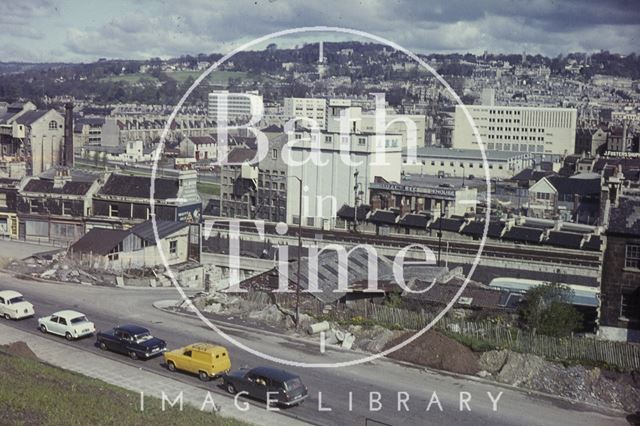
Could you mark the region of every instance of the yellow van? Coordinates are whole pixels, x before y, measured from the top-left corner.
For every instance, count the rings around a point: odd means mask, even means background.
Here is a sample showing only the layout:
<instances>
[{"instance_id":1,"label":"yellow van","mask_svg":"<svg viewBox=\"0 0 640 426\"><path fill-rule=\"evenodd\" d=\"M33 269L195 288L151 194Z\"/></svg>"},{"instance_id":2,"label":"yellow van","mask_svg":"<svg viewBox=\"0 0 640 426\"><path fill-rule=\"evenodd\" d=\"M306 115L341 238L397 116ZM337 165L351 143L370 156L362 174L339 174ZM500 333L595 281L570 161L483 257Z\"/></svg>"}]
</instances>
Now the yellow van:
<instances>
[{"instance_id":1,"label":"yellow van","mask_svg":"<svg viewBox=\"0 0 640 426\"><path fill-rule=\"evenodd\" d=\"M164 359L167 366L170 371L182 370L192 373L197 374L201 380L206 381L227 372L231 369L231 364L227 349L223 347L207 343L195 343L185 347L164 353Z\"/></svg>"}]
</instances>

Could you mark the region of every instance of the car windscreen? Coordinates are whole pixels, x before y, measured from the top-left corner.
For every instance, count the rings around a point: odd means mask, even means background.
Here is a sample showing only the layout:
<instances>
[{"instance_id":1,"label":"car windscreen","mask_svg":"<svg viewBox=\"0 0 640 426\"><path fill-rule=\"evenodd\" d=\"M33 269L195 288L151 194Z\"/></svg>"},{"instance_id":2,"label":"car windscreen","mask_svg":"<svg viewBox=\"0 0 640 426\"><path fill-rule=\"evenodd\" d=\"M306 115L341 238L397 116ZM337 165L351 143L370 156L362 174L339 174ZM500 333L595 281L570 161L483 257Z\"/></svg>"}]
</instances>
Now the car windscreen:
<instances>
[{"instance_id":1,"label":"car windscreen","mask_svg":"<svg viewBox=\"0 0 640 426\"><path fill-rule=\"evenodd\" d=\"M138 343L146 342L147 341L152 339L153 337L149 332L145 332L134 336L134 340Z\"/></svg>"},{"instance_id":2,"label":"car windscreen","mask_svg":"<svg viewBox=\"0 0 640 426\"><path fill-rule=\"evenodd\" d=\"M14 304L22 302L26 301L25 300L23 296L19 296L11 299L9 301L10 304Z\"/></svg>"},{"instance_id":3,"label":"car windscreen","mask_svg":"<svg viewBox=\"0 0 640 426\"><path fill-rule=\"evenodd\" d=\"M86 322L88 321L86 317L84 316L78 316L80 317L76 317L70 320L71 324L77 324L81 323Z\"/></svg>"},{"instance_id":4,"label":"car windscreen","mask_svg":"<svg viewBox=\"0 0 640 426\"><path fill-rule=\"evenodd\" d=\"M285 382L285 386L287 390L293 390L298 388L302 386L302 383L300 378L295 378L288 380Z\"/></svg>"}]
</instances>

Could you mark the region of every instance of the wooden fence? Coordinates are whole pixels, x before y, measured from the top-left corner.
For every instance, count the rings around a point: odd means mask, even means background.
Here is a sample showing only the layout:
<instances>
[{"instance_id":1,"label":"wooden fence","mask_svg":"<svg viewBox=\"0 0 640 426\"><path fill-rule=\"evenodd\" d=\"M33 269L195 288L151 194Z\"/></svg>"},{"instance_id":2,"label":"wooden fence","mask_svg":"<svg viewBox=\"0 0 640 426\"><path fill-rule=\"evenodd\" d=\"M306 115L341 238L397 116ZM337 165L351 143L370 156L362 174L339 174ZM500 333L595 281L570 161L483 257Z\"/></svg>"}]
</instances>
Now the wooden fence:
<instances>
[{"instance_id":1,"label":"wooden fence","mask_svg":"<svg viewBox=\"0 0 640 426\"><path fill-rule=\"evenodd\" d=\"M444 315L435 325L436 329L472 338L495 347L525 353L529 353L560 361L584 361L607 364L618 368L623 371L640 370L640 345L631 343L601 340L593 337L566 337L562 338L540 335L533 332L519 329L505 324L488 321L471 321ZM421 330L435 319L436 313L425 311L411 311L373 303L366 300L353 301L346 304L338 304L326 305L313 298L304 297L301 310L305 313L335 321L355 322L362 321L369 321L386 327L410 330ZM295 295L290 293L272 294L260 292L252 292L241 296L257 306L264 306L275 302L285 308L293 308L295 304Z\"/></svg>"}]
</instances>

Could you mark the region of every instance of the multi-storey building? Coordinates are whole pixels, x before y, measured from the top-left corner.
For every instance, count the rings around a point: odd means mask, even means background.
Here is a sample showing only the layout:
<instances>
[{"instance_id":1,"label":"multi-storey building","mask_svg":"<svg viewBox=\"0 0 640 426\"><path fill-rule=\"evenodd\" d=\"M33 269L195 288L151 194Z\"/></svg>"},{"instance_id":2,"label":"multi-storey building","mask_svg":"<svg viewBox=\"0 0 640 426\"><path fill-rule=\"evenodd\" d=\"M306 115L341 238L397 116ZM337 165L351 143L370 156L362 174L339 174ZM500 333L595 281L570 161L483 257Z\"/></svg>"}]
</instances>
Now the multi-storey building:
<instances>
[{"instance_id":1,"label":"multi-storey building","mask_svg":"<svg viewBox=\"0 0 640 426\"><path fill-rule=\"evenodd\" d=\"M208 94L208 117L219 122L218 114L218 110L226 104L226 108L227 120L231 122L249 118L262 116L264 110L263 101L263 97L256 92L238 93L231 93L227 91L215 91Z\"/></svg>"},{"instance_id":2,"label":"multi-storey building","mask_svg":"<svg viewBox=\"0 0 640 426\"><path fill-rule=\"evenodd\" d=\"M326 113L327 101L323 98L298 98L292 97L284 99L284 109L283 113L285 120L289 120L297 118L307 118L315 121L320 129L326 129ZM303 121L299 121L301 125L309 125Z\"/></svg>"},{"instance_id":3,"label":"multi-storey building","mask_svg":"<svg viewBox=\"0 0 640 426\"><path fill-rule=\"evenodd\" d=\"M565 155L574 153L577 111L575 109L563 108L519 107L470 105L466 107L477 127L485 149L490 150L528 152L538 154L552 154ZM462 149L480 149L471 125L464 112L463 108L458 105L455 112L455 124L452 141L453 148Z\"/></svg>"}]
</instances>

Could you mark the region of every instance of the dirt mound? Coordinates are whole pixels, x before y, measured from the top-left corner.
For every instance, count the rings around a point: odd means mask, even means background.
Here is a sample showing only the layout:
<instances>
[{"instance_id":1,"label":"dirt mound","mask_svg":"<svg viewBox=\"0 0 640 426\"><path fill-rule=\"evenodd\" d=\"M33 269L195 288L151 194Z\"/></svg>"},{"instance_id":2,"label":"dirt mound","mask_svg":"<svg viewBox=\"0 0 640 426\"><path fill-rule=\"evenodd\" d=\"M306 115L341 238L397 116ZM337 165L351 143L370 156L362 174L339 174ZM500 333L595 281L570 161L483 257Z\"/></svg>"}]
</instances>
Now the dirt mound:
<instances>
[{"instance_id":1,"label":"dirt mound","mask_svg":"<svg viewBox=\"0 0 640 426\"><path fill-rule=\"evenodd\" d=\"M37 360L38 358L25 342L19 341L6 345L0 345L0 351L13 355L21 357L26 358Z\"/></svg>"},{"instance_id":2,"label":"dirt mound","mask_svg":"<svg viewBox=\"0 0 640 426\"><path fill-rule=\"evenodd\" d=\"M438 332L433 330L429 330L414 341L400 349L388 355L388 357L399 360L457 373L472 375L479 371L479 358L472 350L456 341L443 335ZM408 333L393 340L385 346L385 350L407 340L414 333Z\"/></svg>"}]
</instances>

